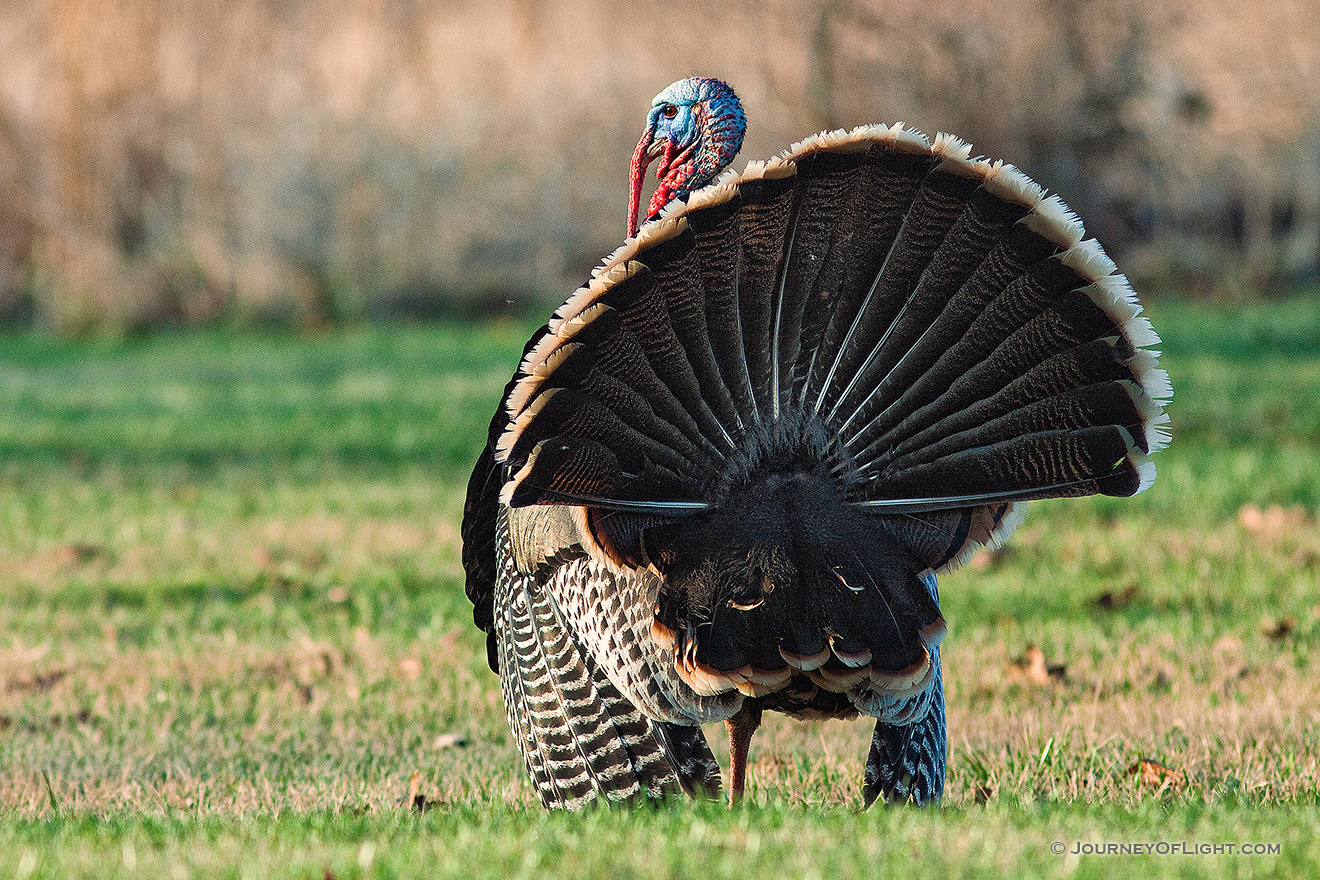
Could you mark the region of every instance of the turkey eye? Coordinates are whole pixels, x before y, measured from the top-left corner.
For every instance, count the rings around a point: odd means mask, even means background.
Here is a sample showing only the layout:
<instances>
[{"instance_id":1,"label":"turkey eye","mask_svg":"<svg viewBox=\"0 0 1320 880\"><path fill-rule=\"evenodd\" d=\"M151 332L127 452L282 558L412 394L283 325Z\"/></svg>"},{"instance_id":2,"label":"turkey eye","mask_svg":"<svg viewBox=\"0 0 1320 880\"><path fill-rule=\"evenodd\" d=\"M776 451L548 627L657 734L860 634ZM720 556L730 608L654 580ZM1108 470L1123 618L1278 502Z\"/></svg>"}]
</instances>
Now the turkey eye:
<instances>
[{"instance_id":1,"label":"turkey eye","mask_svg":"<svg viewBox=\"0 0 1320 880\"><path fill-rule=\"evenodd\" d=\"M678 109L676 105L670 104L666 104L662 109L662 115L667 119L674 119L678 113Z\"/></svg>"}]
</instances>

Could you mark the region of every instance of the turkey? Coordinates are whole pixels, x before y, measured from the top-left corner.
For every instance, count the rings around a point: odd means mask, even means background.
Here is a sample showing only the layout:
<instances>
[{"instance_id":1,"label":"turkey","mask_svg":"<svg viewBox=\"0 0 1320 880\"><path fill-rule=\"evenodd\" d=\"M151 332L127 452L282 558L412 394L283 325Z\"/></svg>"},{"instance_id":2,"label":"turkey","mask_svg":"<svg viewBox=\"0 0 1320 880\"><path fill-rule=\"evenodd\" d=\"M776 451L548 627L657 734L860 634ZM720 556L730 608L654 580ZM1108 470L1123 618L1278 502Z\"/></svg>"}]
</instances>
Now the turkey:
<instances>
[{"instance_id":1,"label":"turkey","mask_svg":"<svg viewBox=\"0 0 1320 880\"><path fill-rule=\"evenodd\" d=\"M1031 499L1142 492L1155 476L1149 454L1167 444L1169 381L1150 348L1159 341L1124 277L1066 206L1010 165L972 157L970 146L944 133L932 140L899 124L818 134L739 174L723 172L741 146L746 123L737 97L722 81L693 77L657 95L632 162L629 237L533 336L498 408L468 489L462 531L466 589L501 684L511 729L541 800L550 808L720 791L722 774L699 725L724 720L731 740L730 798L742 795L749 741L766 709L806 719L870 716L876 723L862 783L864 801L931 803L943 794L946 746L940 643L945 631L935 577L1007 538ZM657 159L659 184L638 227L644 171Z\"/></svg>"}]
</instances>

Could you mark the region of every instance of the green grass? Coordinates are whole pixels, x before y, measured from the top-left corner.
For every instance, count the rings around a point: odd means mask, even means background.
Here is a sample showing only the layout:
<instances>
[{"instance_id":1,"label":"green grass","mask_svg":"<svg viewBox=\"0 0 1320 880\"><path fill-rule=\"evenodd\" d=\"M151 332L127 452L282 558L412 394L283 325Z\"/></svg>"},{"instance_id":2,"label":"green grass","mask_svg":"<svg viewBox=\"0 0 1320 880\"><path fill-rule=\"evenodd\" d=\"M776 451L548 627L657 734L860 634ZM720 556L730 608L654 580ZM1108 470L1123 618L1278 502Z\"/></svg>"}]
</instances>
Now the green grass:
<instances>
[{"instance_id":1,"label":"green grass","mask_svg":"<svg viewBox=\"0 0 1320 880\"><path fill-rule=\"evenodd\" d=\"M498 690L461 589L458 529L467 472L530 326L385 328L299 338L200 332L127 341L61 342L38 337L0 337L0 877L441 877L452 876L855 876L902 873L936 876L1293 876L1320 858L1320 526L1320 305L1301 299L1233 308L1167 303L1152 311L1175 387L1172 447L1158 455L1158 482L1142 497L1040 503L1005 551L943 579L951 749L944 808L856 810L868 725L771 720L753 742L749 804L734 811L708 804L563 816L541 812L508 734ZM1266 855L1054 855L1052 843L1279 843ZM1018 662L1034 644L1065 673L1036 681ZM412 775L433 808L419 814L403 805ZM1132 768L1145 758L1170 768L1146 782Z\"/></svg>"}]
</instances>

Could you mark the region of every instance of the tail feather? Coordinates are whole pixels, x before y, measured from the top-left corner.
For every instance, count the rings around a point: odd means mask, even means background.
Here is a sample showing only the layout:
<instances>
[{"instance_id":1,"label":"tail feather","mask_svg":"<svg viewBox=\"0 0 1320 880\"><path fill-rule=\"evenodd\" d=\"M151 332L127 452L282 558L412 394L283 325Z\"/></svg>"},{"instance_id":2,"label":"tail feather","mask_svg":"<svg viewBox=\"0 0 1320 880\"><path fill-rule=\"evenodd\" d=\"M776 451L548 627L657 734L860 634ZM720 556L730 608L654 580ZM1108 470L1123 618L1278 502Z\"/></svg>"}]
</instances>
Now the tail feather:
<instances>
[{"instance_id":1,"label":"tail feather","mask_svg":"<svg viewBox=\"0 0 1320 880\"><path fill-rule=\"evenodd\" d=\"M865 426L878 414L880 404L888 407L932 367L942 354L963 337L977 316L1004 286L1025 271L1026 266L1005 257L1021 255L1022 249L1007 252L999 247L1000 238L1025 211L1021 206L999 202L982 190L976 193L968 207L961 237L952 233L936 256L947 255L927 268L913 295L913 304L901 317L887 342L890 352L878 359L870 377L860 384L868 390L843 422ZM998 216L987 207L977 205L984 201L1001 209Z\"/></svg>"},{"instance_id":2,"label":"tail feather","mask_svg":"<svg viewBox=\"0 0 1320 880\"><path fill-rule=\"evenodd\" d=\"M836 378L847 373L841 359L853 347L862 319L874 297L875 283L883 274L901 226L934 159L921 149L893 150L871 148L852 189L851 210L841 217L840 247L831 261L838 269L825 278L838 280L836 289L823 286L817 296L830 307L819 310L822 320L819 340L807 364L804 401L819 412ZM804 341L815 338L812 321L807 321Z\"/></svg>"},{"instance_id":3,"label":"tail feather","mask_svg":"<svg viewBox=\"0 0 1320 880\"><path fill-rule=\"evenodd\" d=\"M706 297L705 313L707 334L722 385L734 410L734 419L725 422L737 437L758 418L755 397L744 349L741 316L738 303L738 281L742 256L743 220L741 195L735 197L690 216L690 227L698 250L702 257L697 268L697 281Z\"/></svg>"},{"instance_id":4,"label":"tail feather","mask_svg":"<svg viewBox=\"0 0 1320 880\"><path fill-rule=\"evenodd\" d=\"M1106 340L1120 360L1130 360L1136 349L1122 336L1114 320L1081 291L1074 289L1036 311L1024 314L1019 300L1018 323L990 307L969 329L962 342L952 347L925 375L848 443L861 461L868 462L883 446L896 444L937 421L966 410L991 397L1050 358L1097 340ZM1003 295L994 304L1005 301Z\"/></svg>"},{"instance_id":5,"label":"tail feather","mask_svg":"<svg viewBox=\"0 0 1320 880\"><path fill-rule=\"evenodd\" d=\"M677 449L701 448L704 444L701 433L691 415L662 379L652 368L640 341L623 322L618 311L603 303L597 303L560 325L559 335L550 334L525 356L521 371L526 377L507 398L510 420L498 443L504 462L516 467L523 461L511 455L511 450L525 432L529 419L518 420L548 391L564 387L573 388L591 375L581 365L589 357L593 369L614 378L632 390L653 412L655 425L650 419L637 427L661 441L677 430L684 439L668 441ZM530 436L539 441L550 435L535 429Z\"/></svg>"},{"instance_id":6,"label":"tail feather","mask_svg":"<svg viewBox=\"0 0 1320 880\"><path fill-rule=\"evenodd\" d=\"M703 466L709 455L708 451L697 445L680 429L657 414L653 397L646 396L602 360L598 350L580 342L559 348L559 356L552 363L558 388L581 392L588 403L597 402L619 417L629 428L643 434L646 440L662 447L656 455L683 462L688 469ZM524 457L514 450L510 455L510 461ZM540 397L558 389L552 388L541 391Z\"/></svg>"},{"instance_id":7,"label":"tail feather","mask_svg":"<svg viewBox=\"0 0 1320 880\"><path fill-rule=\"evenodd\" d=\"M924 443L905 443L895 448L891 456L876 461L884 461L884 470L898 472L936 461L946 456L1028 436L1061 429L1066 431L1083 430L1098 424L1125 428L1130 432L1139 431L1145 420L1134 393L1141 390L1131 383L1110 382L1068 390L1052 397L996 412L997 408L988 400L976 419L967 419L968 426L958 431L946 423L942 438Z\"/></svg>"},{"instance_id":8,"label":"tail feather","mask_svg":"<svg viewBox=\"0 0 1320 880\"><path fill-rule=\"evenodd\" d=\"M682 234L657 244L649 258L657 267L638 272L606 294L602 301L616 310L622 322L636 337L657 376L661 377L680 406L699 428L699 440L715 455L727 453L730 445L725 431L707 401L718 392L713 373L708 367L710 361L709 340L697 319L703 306L694 260L691 234Z\"/></svg>"},{"instance_id":9,"label":"tail feather","mask_svg":"<svg viewBox=\"0 0 1320 880\"><path fill-rule=\"evenodd\" d=\"M740 326L743 336L743 347L758 417L768 421L776 417L778 405L772 360L774 349L772 338L774 317L777 310L779 265L791 216L795 191L792 185L794 178L764 179L744 202L743 245L737 284Z\"/></svg>"},{"instance_id":10,"label":"tail feather","mask_svg":"<svg viewBox=\"0 0 1320 880\"><path fill-rule=\"evenodd\" d=\"M931 488L958 485L961 496L1026 500L1021 497L1067 497L1099 493L1124 496L1134 494L1139 487L1138 470L1143 457L1124 428L1110 426L1073 431L1051 430L1017 437L984 447L958 452L928 464L919 465L883 476L887 494L914 499L939 497Z\"/></svg>"},{"instance_id":11,"label":"tail feather","mask_svg":"<svg viewBox=\"0 0 1320 880\"><path fill-rule=\"evenodd\" d=\"M653 272L657 287L664 299L675 333L688 357L689 365L700 389L700 403L698 409L703 427L717 443L723 455L737 447L734 437L739 431L739 419L732 395L721 373L707 319L708 298L701 270L704 261L699 251L695 235L690 230L657 247L674 249L673 255L657 252Z\"/></svg>"},{"instance_id":12,"label":"tail feather","mask_svg":"<svg viewBox=\"0 0 1320 880\"><path fill-rule=\"evenodd\" d=\"M626 419L628 407L622 413L597 396L602 389L595 389L596 393L568 388L551 388L542 392L519 417L518 422L536 421L537 431L524 431L509 452L509 461L526 461L536 444L546 437L571 437L594 441L611 449L623 470L632 473L640 472L648 460L681 474L693 466L692 460L675 447L647 436Z\"/></svg>"},{"instance_id":13,"label":"tail feather","mask_svg":"<svg viewBox=\"0 0 1320 880\"><path fill-rule=\"evenodd\" d=\"M601 302L616 313L620 323L635 339L644 359L664 386L656 402L662 404L664 413L674 418L696 442L714 454L719 454L710 429L708 409L704 405L699 382L669 314L663 291L658 287L654 272L639 271L609 291ZM632 365L624 363L620 368L626 372Z\"/></svg>"},{"instance_id":14,"label":"tail feather","mask_svg":"<svg viewBox=\"0 0 1320 880\"><path fill-rule=\"evenodd\" d=\"M1015 379L999 391L918 430L915 423L905 429L915 432L891 446L893 456L903 455L939 442L943 438L968 430L1024 407L1092 385L1105 387L1105 383L1127 383L1133 374L1116 350L1106 340L1095 340L1048 358Z\"/></svg>"},{"instance_id":15,"label":"tail feather","mask_svg":"<svg viewBox=\"0 0 1320 880\"><path fill-rule=\"evenodd\" d=\"M882 368L887 352L899 346L891 344L894 334L910 311L923 312L918 301L920 279L977 185L975 180L936 167L921 185L893 244L873 283L871 292L859 318L850 348L844 352L832 386L825 394L827 421L838 424L843 431L871 387L869 383Z\"/></svg>"},{"instance_id":16,"label":"tail feather","mask_svg":"<svg viewBox=\"0 0 1320 880\"><path fill-rule=\"evenodd\" d=\"M822 272L837 273L840 261L830 259L841 234L848 235L856 225L856 218L850 212L854 200L848 197L866 153L862 152L847 153L814 153L798 162L801 183L793 210L790 230L779 269L773 332L771 336L774 387L773 402L779 408L791 407L794 392L804 377L800 368L800 355L803 350L811 351L823 325L808 318L810 313L823 313L821 306L837 288L837 281L829 276L821 278ZM815 327L815 333L803 333L807 327Z\"/></svg>"}]
</instances>

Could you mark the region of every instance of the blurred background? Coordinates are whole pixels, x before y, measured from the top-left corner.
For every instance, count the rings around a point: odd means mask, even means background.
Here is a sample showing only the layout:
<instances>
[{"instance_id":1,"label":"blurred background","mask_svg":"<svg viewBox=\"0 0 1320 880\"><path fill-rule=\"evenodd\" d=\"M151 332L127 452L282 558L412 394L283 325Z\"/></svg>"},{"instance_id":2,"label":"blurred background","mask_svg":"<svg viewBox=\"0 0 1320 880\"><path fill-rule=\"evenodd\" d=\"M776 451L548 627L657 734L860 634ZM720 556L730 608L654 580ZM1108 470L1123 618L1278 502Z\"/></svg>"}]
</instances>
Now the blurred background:
<instances>
[{"instance_id":1,"label":"blurred background","mask_svg":"<svg viewBox=\"0 0 1320 880\"><path fill-rule=\"evenodd\" d=\"M0 325L74 335L205 324L307 327L366 320L491 314L557 303L624 237L628 162L652 95L675 79L699 72L733 83L747 107L751 130L739 162L768 156L815 130L883 121L960 134L986 155L1007 158L1065 198L1144 291L1225 298L1265 295L1315 282L1320 270L1320 7L1315 0L959 0L751 0L726 3L497 0L481 3L408 0L7 0L0 13Z\"/></svg>"}]
</instances>

